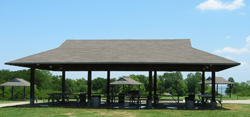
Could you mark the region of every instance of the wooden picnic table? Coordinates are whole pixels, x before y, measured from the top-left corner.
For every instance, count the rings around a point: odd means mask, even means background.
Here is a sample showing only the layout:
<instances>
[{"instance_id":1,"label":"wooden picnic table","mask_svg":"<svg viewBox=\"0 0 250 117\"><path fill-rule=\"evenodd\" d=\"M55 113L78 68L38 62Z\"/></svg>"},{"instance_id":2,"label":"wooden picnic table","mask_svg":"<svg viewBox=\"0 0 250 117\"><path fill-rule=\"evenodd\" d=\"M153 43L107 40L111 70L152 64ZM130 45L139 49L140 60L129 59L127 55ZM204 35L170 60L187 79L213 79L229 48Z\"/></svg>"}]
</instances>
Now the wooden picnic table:
<instances>
[{"instance_id":1,"label":"wooden picnic table","mask_svg":"<svg viewBox=\"0 0 250 117\"><path fill-rule=\"evenodd\" d=\"M48 100L49 103L51 98L52 102L52 104L59 103L61 99L62 102L69 102L69 98L70 100L72 95L74 97L71 99L77 99L77 103L80 95L81 94L77 94L65 93L48 93L50 94L46 94L50 96Z\"/></svg>"},{"instance_id":2,"label":"wooden picnic table","mask_svg":"<svg viewBox=\"0 0 250 117\"><path fill-rule=\"evenodd\" d=\"M211 95L203 94L195 94L200 98L198 99L203 98L205 99L204 102L201 103L206 104L211 97L212 99L212 96Z\"/></svg>"}]
</instances>

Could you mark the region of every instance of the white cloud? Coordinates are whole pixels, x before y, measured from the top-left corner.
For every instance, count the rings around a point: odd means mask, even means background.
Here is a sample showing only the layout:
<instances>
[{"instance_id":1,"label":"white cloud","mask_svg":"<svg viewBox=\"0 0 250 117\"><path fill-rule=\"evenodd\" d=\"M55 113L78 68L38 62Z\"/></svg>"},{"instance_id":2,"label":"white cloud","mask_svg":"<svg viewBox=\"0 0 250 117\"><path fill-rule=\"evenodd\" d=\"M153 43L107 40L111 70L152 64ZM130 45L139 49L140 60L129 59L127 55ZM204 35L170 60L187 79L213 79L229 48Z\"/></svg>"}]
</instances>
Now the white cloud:
<instances>
[{"instance_id":1,"label":"white cloud","mask_svg":"<svg viewBox=\"0 0 250 117\"><path fill-rule=\"evenodd\" d=\"M247 42L246 47L250 47L250 34L246 39L246 44Z\"/></svg>"},{"instance_id":2,"label":"white cloud","mask_svg":"<svg viewBox=\"0 0 250 117\"><path fill-rule=\"evenodd\" d=\"M232 60L233 60L233 57L231 56L226 56L225 58Z\"/></svg>"},{"instance_id":3,"label":"white cloud","mask_svg":"<svg viewBox=\"0 0 250 117\"><path fill-rule=\"evenodd\" d=\"M250 51L246 48L237 49L230 47L225 47L222 49L215 50L216 55L217 54L226 53L231 53L240 54L245 53Z\"/></svg>"},{"instance_id":4,"label":"white cloud","mask_svg":"<svg viewBox=\"0 0 250 117\"><path fill-rule=\"evenodd\" d=\"M233 10L238 9L244 6L245 6L244 1L245 0L234 0L234 1L230 3L226 2L222 2L219 0L208 0L204 2L199 4L196 8L203 10L222 10L220 9L227 10Z\"/></svg>"},{"instance_id":5,"label":"white cloud","mask_svg":"<svg viewBox=\"0 0 250 117\"><path fill-rule=\"evenodd\" d=\"M238 49L230 47L225 47L222 49L215 50L214 53L218 54L227 53L241 54L250 52L249 48L250 50L250 34L247 38L246 36L246 43L245 47Z\"/></svg>"},{"instance_id":6,"label":"white cloud","mask_svg":"<svg viewBox=\"0 0 250 117\"><path fill-rule=\"evenodd\" d=\"M232 37L230 36L226 36L227 39L228 37L228 39Z\"/></svg>"}]
</instances>

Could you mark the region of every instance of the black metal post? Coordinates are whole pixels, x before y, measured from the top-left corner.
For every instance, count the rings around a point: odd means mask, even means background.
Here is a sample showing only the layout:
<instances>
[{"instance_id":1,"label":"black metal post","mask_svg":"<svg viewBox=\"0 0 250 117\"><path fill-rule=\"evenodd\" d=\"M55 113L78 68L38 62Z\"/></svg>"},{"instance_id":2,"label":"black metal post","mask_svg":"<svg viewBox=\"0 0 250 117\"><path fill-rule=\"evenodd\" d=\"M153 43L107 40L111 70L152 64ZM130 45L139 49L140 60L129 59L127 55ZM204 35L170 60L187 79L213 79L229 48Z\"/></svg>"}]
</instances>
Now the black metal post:
<instances>
[{"instance_id":1,"label":"black metal post","mask_svg":"<svg viewBox=\"0 0 250 117\"><path fill-rule=\"evenodd\" d=\"M107 71L107 103L109 107L110 99L110 71Z\"/></svg>"},{"instance_id":2,"label":"black metal post","mask_svg":"<svg viewBox=\"0 0 250 117\"><path fill-rule=\"evenodd\" d=\"M34 88L35 74L35 68L31 67L30 71L31 69L30 80L30 103L33 107L34 105L34 101L35 97L34 99L35 95L34 97L35 92Z\"/></svg>"},{"instance_id":3,"label":"black metal post","mask_svg":"<svg viewBox=\"0 0 250 117\"><path fill-rule=\"evenodd\" d=\"M157 100L158 97L157 96L157 71L154 71L154 103L156 106Z\"/></svg>"},{"instance_id":4,"label":"black metal post","mask_svg":"<svg viewBox=\"0 0 250 117\"><path fill-rule=\"evenodd\" d=\"M149 94L147 102L148 102L147 105L148 103L148 108L152 108L152 71L149 71Z\"/></svg>"},{"instance_id":5,"label":"black metal post","mask_svg":"<svg viewBox=\"0 0 250 117\"><path fill-rule=\"evenodd\" d=\"M65 91L65 71L63 69L62 74L62 93L65 93L66 89ZM63 94L62 97L62 101L65 102L65 99Z\"/></svg>"},{"instance_id":6,"label":"black metal post","mask_svg":"<svg viewBox=\"0 0 250 117\"><path fill-rule=\"evenodd\" d=\"M25 85L24 87L24 95L23 99L25 100L25 94L26 96L25 91Z\"/></svg>"},{"instance_id":7,"label":"black metal post","mask_svg":"<svg viewBox=\"0 0 250 117\"><path fill-rule=\"evenodd\" d=\"M215 99L215 71L212 71L212 98L211 102L212 108L213 110L215 107L215 102L216 104Z\"/></svg>"},{"instance_id":8,"label":"black metal post","mask_svg":"<svg viewBox=\"0 0 250 117\"><path fill-rule=\"evenodd\" d=\"M230 97L231 99L231 94L232 92L231 87L232 89L232 84L230 84Z\"/></svg>"},{"instance_id":9,"label":"black metal post","mask_svg":"<svg viewBox=\"0 0 250 117\"><path fill-rule=\"evenodd\" d=\"M4 100L4 85L2 88L2 93L3 91L2 95L3 99L1 100Z\"/></svg>"},{"instance_id":10,"label":"black metal post","mask_svg":"<svg viewBox=\"0 0 250 117\"><path fill-rule=\"evenodd\" d=\"M12 85L12 100L14 100L14 93L13 95L14 91L14 87Z\"/></svg>"},{"instance_id":11,"label":"black metal post","mask_svg":"<svg viewBox=\"0 0 250 117\"><path fill-rule=\"evenodd\" d=\"M205 92L205 71L202 71L202 81L201 90L201 94L204 94ZM202 103L204 103L204 98L202 98Z\"/></svg>"},{"instance_id":12,"label":"black metal post","mask_svg":"<svg viewBox=\"0 0 250 117\"><path fill-rule=\"evenodd\" d=\"M88 107L91 107L91 81L92 77L91 79L92 75L92 72L90 71L88 71Z\"/></svg>"}]
</instances>

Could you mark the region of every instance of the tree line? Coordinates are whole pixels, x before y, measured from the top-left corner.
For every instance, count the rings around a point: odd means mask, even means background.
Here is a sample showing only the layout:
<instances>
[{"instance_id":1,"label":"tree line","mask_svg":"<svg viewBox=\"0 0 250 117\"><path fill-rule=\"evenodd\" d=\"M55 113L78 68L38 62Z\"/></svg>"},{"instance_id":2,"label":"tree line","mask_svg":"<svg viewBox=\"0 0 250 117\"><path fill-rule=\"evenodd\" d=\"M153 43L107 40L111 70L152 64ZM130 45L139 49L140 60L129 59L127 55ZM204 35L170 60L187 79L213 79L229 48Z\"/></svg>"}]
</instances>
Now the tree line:
<instances>
[{"instance_id":1,"label":"tree line","mask_svg":"<svg viewBox=\"0 0 250 117\"><path fill-rule=\"evenodd\" d=\"M195 94L200 93L201 87L198 83L202 81L202 74L199 72L193 73L189 73L184 80L183 76L181 72L167 72L162 75L157 75L157 93L160 94L167 92L173 95L178 95L182 96L190 94ZM50 72L46 70L35 70L35 96L42 98L46 98L48 97L47 93L60 93L62 90L62 76L58 75L54 75ZM125 93L129 90L139 90L143 94L147 94L149 90L148 88L149 84L149 80L148 76L142 75L135 75L134 74L127 76L121 76L131 78L135 80L144 84L140 86L134 85L129 86L127 85L122 86L120 85L110 86L110 93L115 93L115 94L123 92L123 87ZM66 87L66 92L76 93L83 92L87 92L88 88L87 83L87 79L83 78L74 79L66 78L65 82L66 84L65 89ZM30 70L20 70L16 71L4 70L0 70L0 84L7 82L14 78L21 78L25 80L30 82ZM244 82L239 83L234 81L234 80L231 76L228 80L235 83L232 88L232 93L237 94L243 96L250 96L250 81ZM99 77L92 79L92 93L106 93L107 82L106 78ZM23 95L24 87L14 87L14 99L23 99ZM11 99L11 87L5 87L5 99ZM207 84L205 86L205 93L211 93L211 86ZM25 99L29 99L30 90L29 87L26 87L26 94ZM120 78L111 78L109 82L114 82ZM229 87L225 92L229 93ZM2 96L2 89L0 92L0 96ZM154 84L154 79L152 83Z\"/></svg>"}]
</instances>

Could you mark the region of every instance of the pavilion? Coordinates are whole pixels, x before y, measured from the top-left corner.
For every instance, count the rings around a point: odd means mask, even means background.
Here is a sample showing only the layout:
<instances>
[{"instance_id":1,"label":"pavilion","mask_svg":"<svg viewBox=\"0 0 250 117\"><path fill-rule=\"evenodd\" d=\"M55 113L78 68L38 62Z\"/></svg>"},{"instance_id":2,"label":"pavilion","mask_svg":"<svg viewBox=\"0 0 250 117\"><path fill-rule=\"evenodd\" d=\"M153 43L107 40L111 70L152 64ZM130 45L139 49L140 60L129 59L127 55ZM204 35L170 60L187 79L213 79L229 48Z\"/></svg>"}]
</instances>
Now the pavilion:
<instances>
[{"instance_id":1,"label":"pavilion","mask_svg":"<svg viewBox=\"0 0 250 117\"><path fill-rule=\"evenodd\" d=\"M154 90L154 96L158 94L156 94L157 71L201 71L203 76L202 83L202 95L204 92L205 72L212 72L212 108L215 108L215 77L216 72L240 65L240 63L215 55L193 48L191 45L190 39L163 39L161 40L67 40L59 47L54 49L29 56L5 63L4 64L31 68L31 72L30 104L34 106L34 91L35 69L41 69L55 71L62 71L62 92L65 92L65 71L88 71L88 104L91 108L91 87L92 71L107 71L107 96L110 92L110 71L149 71L149 80L148 107L152 108L152 90ZM154 78L151 77L154 70ZM154 79L154 84L151 82ZM151 87L154 85L154 89Z\"/></svg>"},{"instance_id":2,"label":"pavilion","mask_svg":"<svg viewBox=\"0 0 250 117\"><path fill-rule=\"evenodd\" d=\"M25 87L29 87L30 85L30 83L23 79L19 78L15 78L5 83L1 84L0 85L2 88L3 95L2 93L3 101L4 99L4 87L9 86L13 87L12 88L12 100L14 100L13 91L14 93L14 87L19 87L23 86L24 88L24 95L23 99L25 100Z\"/></svg>"},{"instance_id":3,"label":"pavilion","mask_svg":"<svg viewBox=\"0 0 250 117\"><path fill-rule=\"evenodd\" d=\"M138 82L131 78L119 78L118 80L111 83L109 84L114 86L115 85L123 85L123 92L124 90L124 85L129 85L130 88L130 85L139 85L139 91L140 89L140 85L143 85L143 83Z\"/></svg>"},{"instance_id":4,"label":"pavilion","mask_svg":"<svg viewBox=\"0 0 250 117\"><path fill-rule=\"evenodd\" d=\"M216 77L215 80L215 84L217 84L217 92L218 90L218 85L221 84L226 84L230 86L230 93L229 97L231 98L231 89L233 84L235 84L235 83L228 81L224 78L222 77ZM213 78L209 77L205 80L205 84L212 84L212 79ZM197 83L200 84L202 84L202 82Z\"/></svg>"}]
</instances>

